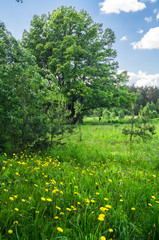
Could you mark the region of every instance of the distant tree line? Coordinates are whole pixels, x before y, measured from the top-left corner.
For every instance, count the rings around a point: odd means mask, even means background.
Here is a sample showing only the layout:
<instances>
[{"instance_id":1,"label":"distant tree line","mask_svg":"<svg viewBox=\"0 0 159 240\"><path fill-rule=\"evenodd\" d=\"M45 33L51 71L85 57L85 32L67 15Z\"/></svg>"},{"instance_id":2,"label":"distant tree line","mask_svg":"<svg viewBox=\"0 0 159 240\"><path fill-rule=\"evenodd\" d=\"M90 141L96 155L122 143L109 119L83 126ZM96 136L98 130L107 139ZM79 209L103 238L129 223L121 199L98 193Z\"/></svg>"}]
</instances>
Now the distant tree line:
<instances>
[{"instance_id":1,"label":"distant tree line","mask_svg":"<svg viewBox=\"0 0 159 240\"><path fill-rule=\"evenodd\" d=\"M136 97L136 102L134 108L135 115L137 115L139 111L145 107L152 112L155 111L159 114L159 87L152 87L154 86L147 87L149 86L142 87L138 87L133 85L133 86L130 87L129 92L131 93L135 93ZM154 114L155 116L155 113Z\"/></svg>"}]
</instances>

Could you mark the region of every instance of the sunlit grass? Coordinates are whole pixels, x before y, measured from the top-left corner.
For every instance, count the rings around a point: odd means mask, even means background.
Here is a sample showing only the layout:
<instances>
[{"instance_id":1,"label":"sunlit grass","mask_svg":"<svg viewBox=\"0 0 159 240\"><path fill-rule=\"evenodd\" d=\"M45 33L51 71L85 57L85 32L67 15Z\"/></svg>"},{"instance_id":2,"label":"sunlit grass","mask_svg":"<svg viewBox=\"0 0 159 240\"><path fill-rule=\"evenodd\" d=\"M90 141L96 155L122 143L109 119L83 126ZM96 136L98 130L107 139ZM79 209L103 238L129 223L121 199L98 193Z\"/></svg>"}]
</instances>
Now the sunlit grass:
<instances>
[{"instance_id":1,"label":"sunlit grass","mask_svg":"<svg viewBox=\"0 0 159 240\"><path fill-rule=\"evenodd\" d=\"M49 149L45 152L34 154L26 152L10 157L5 154L1 155L0 159L1 163L0 186L1 195L0 206L0 232L1 239L68 239L72 240L81 239L89 240L102 239L142 239L159 239L159 198L158 183L159 185L157 162L159 151L157 144L158 136L158 132L152 141L148 143L134 142L131 146L128 142L128 138L121 134L121 126L92 126L84 125L81 130L82 132L82 140L80 143L78 134L73 135L69 140L64 140L67 144L53 149Z\"/></svg>"}]
</instances>

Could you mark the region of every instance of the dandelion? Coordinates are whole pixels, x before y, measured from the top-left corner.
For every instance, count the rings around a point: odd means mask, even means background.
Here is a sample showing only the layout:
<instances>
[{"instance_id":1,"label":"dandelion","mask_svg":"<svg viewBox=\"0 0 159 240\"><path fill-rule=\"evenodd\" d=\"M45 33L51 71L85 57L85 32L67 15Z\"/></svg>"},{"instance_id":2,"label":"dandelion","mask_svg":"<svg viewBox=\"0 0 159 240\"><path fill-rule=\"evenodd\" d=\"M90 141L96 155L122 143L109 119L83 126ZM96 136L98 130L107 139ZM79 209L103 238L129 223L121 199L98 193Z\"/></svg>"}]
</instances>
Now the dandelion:
<instances>
[{"instance_id":1,"label":"dandelion","mask_svg":"<svg viewBox=\"0 0 159 240\"><path fill-rule=\"evenodd\" d=\"M59 232L63 232L63 229L59 227L57 227L57 229Z\"/></svg>"},{"instance_id":2,"label":"dandelion","mask_svg":"<svg viewBox=\"0 0 159 240\"><path fill-rule=\"evenodd\" d=\"M38 185L36 184L33 185L36 187L38 187Z\"/></svg>"},{"instance_id":3,"label":"dandelion","mask_svg":"<svg viewBox=\"0 0 159 240\"><path fill-rule=\"evenodd\" d=\"M120 202L123 202L123 199L120 199Z\"/></svg>"},{"instance_id":4,"label":"dandelion","mask_svg":"<svg viewBox=\"0 0 159 240\"><path fill-rule=\"evenodd\" d=\"M20 201L24 202L27 200L23 199Z\"/></svg>"},{"instance_id":5,"label":"dandelion","mask_svg":"<svg viewBox=\"0 0 159 240\"><path fill-rule=\"evenodd\" d=\"M149 206L152 207L152 204L148 203Z\"/></svg>"},{"instance_id":6,"label":"dandelion","mask_svg":"<svg viewBox=\"0 0 159 240\"><path fill-rule=\"evenodd\" d=\"M10 234L13 234L13 230L9 229L11 230L8 230L9 235Z\"/></svg>"},{"instance_id":7,"label":"dandelion","mask_svg":"<svg viewBox=\"0 0 159 240\"><path fill-rule=\"evenodd\" d=\"M54 219L58 219L58 216L55 216Z\"/></svg>"},{"instance_id":8,"label":"dandelion","mask_svg":"<svg viewBox=\"0 0 159 240\"><path fill-rule=\"evenodd\" d=\"M98 218L99 221L104 221L105 215L104 214L100 214Z\"/></svg>"},{"instance_id":9,"label":"dandelion","mask_svg":"<svg viewBox=\"0 0 159 240\"><path fill-rule=\"evenodd\" d=\"M14 197L9 197L9 198L12 202L14 199Z\"/></svg>"},{"instance_id":10,"label":"dandelion","mask_svg":"<svg viewBox=\"0 0 159 240\"><path fill-rule=\"evenodd\" d=\"M19 209L17 208L15 208L15 211L19 211Z\"/></svg>"},{"instance_id":11,"label":"dandelion","mask_svg":"<svg viewBox=\"0 0 159 240\"><path fill-rule=\"evenodd\" d=\"M113 229L110 228L109 231L110 233L113 232Z\"/></svg>"},{"instance_id":12,"label":"dandelion","mask_svg":"<svg viewBox=\"0 0 159 240\"><path fill-rule=\"evenodd\" d=\"M35 211L36 214L39 214L39 211Z\"/></svg>"},{"instance_id":13,"label":"dandelion","mask_svg":"<svg viewBox=\"0 0 159 240\"><path fill-rule=\"evenodd\" d=\"M104 198L105 201L108 201L108 198Z\"/></svg>"},{"instance_id":14,"label":"dandelion","mask_svg":"<svg viewBox=\"0 0 159 240\"><path fill-rule=\"evenodd\" d=\"M110 209L112 207L109 205L105 205L106 208Z\"/></svg>"},{"instance_id":15,"label":"dandelion","mask_svg":"<svg viewBox=\"0 0 159 240\"><path fill-rule=\"evenodd\" d=\"M152 199L156 199L156 197L155 196L151 196Z\"/></svg>"},{"instance_id":16,"label":"dandelion","mask_svg":"<svg viewBox=\"0 0 159 240\"><path fill-rule=\"evenodd\" d=\"M43 197L41 197L41 200L43 201L47 200Z\"/></svg>"},{"instance_id":17,"label":"dandelion","mask_svg":"<svg viewBox=\"0 0 159 240\"><path fill-rule=\"evenodd\" d=\"M13 223L14 225L19 223L17 222L19 221L14 221Z\"/></svg>"},{"instance_id":18,"label":"dandelion","mask_svg":"<svg viewBox=\"0 0 159 240\"><path fill-rule=\"evenodd\" d=\"M95 203L95 200L92 199L91 202L94 203Z\"/></svg>"},{"instance_id":19,"label":"dandelion","mask_svg":"<svg viewBox=\"0 0 159 240\"><path fill-rule=\"evenodd\" d=\"M130 209L133 211L137 210L133 207Z\"/></svg>"},{"instance_id":20,"label":"dandelion","mask_svg":"<svg viewBox=\"0 0 159 240\"><path fill-rule=\"evenodd\" d=\"M50 198L45 199L49 202L51 202L53 200Z\"/></svg>"},{"instance_id":21,"label":"dandelion","mask_svg":"<svg viewBox=\"0 0 159 240\"><path fill-rule=\"evenodd\" d=\"M99 195L101 193L97 192L96 191L96 195Z\"/></svg>"},{"instance_id":22,"label":"dandelion","mask_svg":"<svg viewBox=\"0 0 159 240\"><path fill-rule=\"evenodd\" d=\"M110 179L107 181L112 182L112 180Z\"/></svg>"},{"instance_id":23,"label":"dandelion","mask_svg":"<svg viewBox=\"0 0 159 240\"><path fill-rule=\"evenodd\" d=\"M61 208L57 206L56 205L56 209L61 210Z\"/></svg>"},{"instance_id":24,"label":"dandelion","mask_svg":"<svg viewBox=\"0 0 159 240\"><path fill-rule=\"evenodd\" d=\"M102 240L106 240L107 239L103 236L102 235L100 239Z\"/></svg>"},{"instance_id":25,"label":"dandelion","mask_svg":"<svg viewBox=\"0 0 159 240\"><path fill-rule=\"evenodd\" d=\"M70 208L66 208L67 211L71 211L71 209Z\"/></svg>"}]
</instances>

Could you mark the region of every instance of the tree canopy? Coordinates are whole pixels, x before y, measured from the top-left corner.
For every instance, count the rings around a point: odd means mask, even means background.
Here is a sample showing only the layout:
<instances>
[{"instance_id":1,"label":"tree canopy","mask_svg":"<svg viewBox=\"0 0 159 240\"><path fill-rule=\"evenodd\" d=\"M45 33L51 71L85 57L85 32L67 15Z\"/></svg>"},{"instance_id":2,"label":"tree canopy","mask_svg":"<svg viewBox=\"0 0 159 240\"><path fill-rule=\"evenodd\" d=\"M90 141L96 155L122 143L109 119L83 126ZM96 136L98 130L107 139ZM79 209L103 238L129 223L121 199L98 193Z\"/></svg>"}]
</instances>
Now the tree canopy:
<instances>
[{"instance_id":1,"label":"tree canopy","mask_svg":"<svg viewBox=\"0 0 159 240\"><path fill-rule=\"evenodd\" d=\"M61 93L67 98L68 107L71 112L70 117L75 117L75 108L74 106L77 101L82 105L83 111L97 107L109 107L123 104L132 100L131 98L124 86L123 86L128 79L126 73L117 74L118 64L115 60L117 53L112 47L115 40L114 32L110 29L103 30L102 24L95 23L85 10L78 12L73 8L63 6L55 10L51 14L38 16L36 14L31 22L30 32L24 31L22 41L22 45L30 51L36 57L39 68L39 71L44 77L49 70L54 75Z\"/></svg>"}]
</instances>

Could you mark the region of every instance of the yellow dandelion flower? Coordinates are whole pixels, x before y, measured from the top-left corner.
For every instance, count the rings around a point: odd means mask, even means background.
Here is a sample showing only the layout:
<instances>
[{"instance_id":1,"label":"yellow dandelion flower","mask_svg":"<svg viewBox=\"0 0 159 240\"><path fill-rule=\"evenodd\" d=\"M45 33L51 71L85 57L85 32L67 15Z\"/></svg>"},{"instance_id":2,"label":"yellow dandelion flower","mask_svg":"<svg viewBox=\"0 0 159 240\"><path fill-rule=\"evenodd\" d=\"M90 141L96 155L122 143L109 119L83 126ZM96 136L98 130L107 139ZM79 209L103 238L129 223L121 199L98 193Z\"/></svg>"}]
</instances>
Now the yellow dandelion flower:
<instances>
[{"instance_id":1,"label":"yellow dandelion flower","mask_svg":"<svg viewBox=\"0 0 159 240\"><path fill-rule=\"evenodd\" d=\"M24 202L27 200L23 199L20 201Z\"/></svg>"},{"instance_id":2,"label":"yellow dandelion flower","mask_svg":"<svg viewBox=\"0 0 159 240\"><path fill-rule=\"evenodd\" d=\"M110 209L112 207L109 205L105 205L106 208Z\"/></svg>"},{"instance_id":3,"label":"yellow dandelion flower","mask_svg":"<svg viewBox=\"0 0 159 240\"><path fill-rule=\"evenodd\" d=\"M156 199L156 197L155 196L151 196L152 199Z\"/></svg>"},{"instance_id":4,"label":"yellow dandelion flower","mask_svg":"<svg viewBox=\"0 0 159 240\"><path fill-rule=\"evenodd\" d=\"M133 211L137 210L133 207L130 209Z\"/></svg>"},{"instance_id":5,"label":"yellow dandelion flower","mask_svg":"<svg viewBox=\"0 0 159 240\"><path fill-rule=\"evenodd\" d=\"M67 211L71 211L71 209L70 208L66 208Z\"/></svg>"},{"instance_id":6,"label":"yellow dandelion flower","mask_svg":"<svg viewBox=\"0 0 159 240\"><path fill-rule=\"evenodd\" d=\"M100 221L104 221L105 215L104 214L100 214L98 217L99 222Z\"/></svg>"},{"instance_id":7,"label":"yellow dandelion flower","mask_svg":"<svg viewBox=\"0 0 159 240\"><path fill-rule=\"evenodd\" d=\"M82 203L78 202L76 203L79 205Z\"/></svg>"},{"instance_id":8,"label":"yellow dandelion flower","mask_svg":"<svg viewBox=\"0 0 159 240\"><path fill-rule=\"evenodd\" d=\"M57 227L57 229L59 232L63 232L63 229L59 227Z\"/></svg>"},{"instance_id":9,"label":"yellow dandelion flower","mask_svg":"<svg viewBox=\"0 0 159 240\"><path fill-rule=\"evenodd\" d=\"M14 221L13 223L14 225L19 223L17 222L19 221Z\"/></svg>"},{"instance_id":10,"label":"yellow dandelion flower","mask_svg":"<svg viewBox=\"0 0 159 240\"><path fill-rule=\"evenodd\" d=\"M153 224L154 228L156 228L156 226L157 225Z\"/></svg>"},{"instance_id":11,"label":"yellow dandelion flower","mask_svg":"<svg viewBox=\"0 0 159 240\"><path fill-rule=\"evenodd\" d=\"M105 201L108 201L108 198L104 198Z\"/></svg>"},{"instance_id":12,"label":"yellow dandelion flower","mask_svg":"<svg viewBox=\"0 0 159 240\"><path fill-rule=\"evenodd\" d=\"M102 240L106 240L107 239L103 236L102 235L100 239Z\"/></svg>"},{"instance_id":13,"label":"yellow dandelion flower","mask_svg":"<svg viewBox=\"0 0 159 240\"><path fill-rule=\"evenodd\" d=\"M41 197L41 200L43 201L47 200L43 197Z\"/></svg>"},{"instance_id":14,"label":"yellow dandelion flower","mask_svg":"<svg viewBox=\"0 0 159 240\"><path fill-rule=\"evenodd\" d=\"M55 216L54 219L58 219L58 216Z\"/></svg>"},{"instance_id":15,"label":"yellow dandelion flower","mask_svg":"<svg viewBox=\"0 0 159 240\"><path fill-rule=\"evenodd\" d=\"M9 229L11 230L8 230L9 235L10 234L13 234L13 230Z\"/></svg>"},{"instance_id":16,"label":"yellow dandelion flower","mask_svg":"<svg viewBox=\"0 0 159 240\"><path fill-rule=\"evenodd\" d=\"M95 203L95 200L92 199L91 202L94 203Z\"/></svg>"},{"instance_id":17,"label":"yellow dandelion flower","mask_svg":"<svg viewBox=\"0 0 159 240\"><path fill-rule=\"evenodd\" d=\"M152 204L148 203L148 205L152 207Z\"/></svg>"},{"instance_id":18,"label":"yellow dandelion flower","mask_svg":"<svg viewBox=\"0 0 159 240\"><path fill-rule=\"evenodd\" d=\"M39 214L39 211L35 211L36 214Z\"/></svg>"},{"instance_id":19,"label":"yellow dandelion flower","mask_svg":"<svg viewBox=\"0 0 159 240\"><path fill-rule=\"evenodd\" d=\"M64 213L62 212L60 212L60 215L64 215Z\"/></svg>"},{"instance_id":20,"label":"yellow dandelion flower","mask_svg":"<svg viewBox=\"0 0 159 240\"><path fill-rule=\"evenodd\" d=\"M57 206L56 205L56 209L61 210L61 208Z\"/></svg>"},{"instance_id":21,"label":"yellow dandelion flower","mask_svg":"<svg viewBox=\"0 0 159 240\"><path fill-rule=\"evenodd\" d=\"M15 211L19 211L19 209L17 208L15 208Z\"/></svg>"},{"instance_id":22,"label":"yellow dandelion flower","mask_svg":"<svg viewBox=\"0 0 159 240\"><path fill-rule=\"evenodd\" d=\"M120 199L120 202L123 202L123 199Z\"/></svg>"},{"instance_id":23,"label":"yellow dandelion flower","mask_svg":"<svg viewBox=\"0 0 159 240\"><path fill-rule=\"evenodd\" d=\"M87 203L89 203L90 202L88 198L86 198L85 201Z\"/></svg>"},{"instance_id":24,"label":"yellow dandelion flower","mask_svg":"<svg viewBox=\"0 0 159 240\"><path fill-rule=\"evenodd\" d=\"M158 204L159 204L159 201L154 201Z\"/></svg>"},{"instance_id":25,"label":"yellow dandelion flower","mask_svg":"<svg viewBox=\"0 0 159 240\"><path fill-rule=\"evenodd\" d=\"M110 179L107 181L112 182L112 180Z\"/></svg>"},{"instance_id":26,"label":"yellow dandelion flower","mask_svg":"<svg viewBox=\"0 0 159 240\"><path fill-rule=\"evenodd\" d=\"M45 199L49 202L51 202L53 200L50 198Z\"/></svg>"},{"instance_id":27,"label":"yellow dandelion flower","mask_svg":"<svg viewBox=\"0 0 159 240\"><path fill-rule=\"evenodd\" d=\"M14 199L14 197L9 197L9 198L12 202Z\"/></svg>"},{"instance_id":28,"label":"yellow dandelion flower","mask_svg":"<svg viewBox=\"0 0 159 240\"><path fill-rule=\"evenodd\" d=\"M113 229L110 228L109 231L110 233L113 232Z\"/></svg>"}]
</instances>

